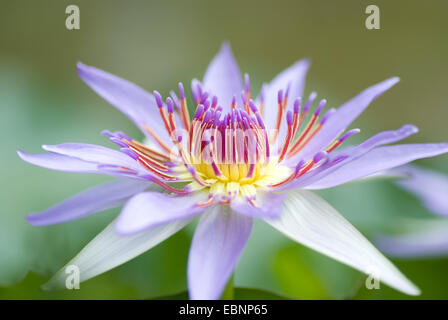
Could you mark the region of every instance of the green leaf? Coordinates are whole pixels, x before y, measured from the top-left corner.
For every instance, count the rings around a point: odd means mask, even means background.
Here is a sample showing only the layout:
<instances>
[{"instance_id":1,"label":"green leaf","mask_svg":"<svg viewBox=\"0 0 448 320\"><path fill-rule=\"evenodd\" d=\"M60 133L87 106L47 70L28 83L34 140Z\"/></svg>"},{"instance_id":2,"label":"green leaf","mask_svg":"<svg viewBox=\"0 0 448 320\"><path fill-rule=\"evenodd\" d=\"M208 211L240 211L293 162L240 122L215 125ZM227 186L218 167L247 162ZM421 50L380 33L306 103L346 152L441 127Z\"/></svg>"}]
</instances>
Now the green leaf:
<instances>
[{"instance_id":1,"label":"green leaf","mask_svg":"<svg viewBox=\"0 0 448 320\"><path fill-rule=\"evenodd\" d=\"M296 248L297 247L289 247L280 250L274 260L274 271L280 285L284 292L294 298L301 299L323 299L327 298L326 292L324 287L320 280L313 271L303 260Z\"/></svg>"}]
</instances>

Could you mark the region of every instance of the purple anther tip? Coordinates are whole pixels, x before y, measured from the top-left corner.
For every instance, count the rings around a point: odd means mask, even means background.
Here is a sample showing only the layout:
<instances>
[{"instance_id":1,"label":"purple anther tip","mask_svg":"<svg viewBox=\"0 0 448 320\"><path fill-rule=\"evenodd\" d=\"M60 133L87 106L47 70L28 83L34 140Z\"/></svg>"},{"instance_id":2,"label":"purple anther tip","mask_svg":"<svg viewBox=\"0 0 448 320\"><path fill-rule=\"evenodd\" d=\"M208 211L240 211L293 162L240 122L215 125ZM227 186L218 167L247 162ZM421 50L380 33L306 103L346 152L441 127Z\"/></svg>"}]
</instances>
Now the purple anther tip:
<instances>
[{"instance_id":1,"label":"purple anther tip","mask_svg":"<svg viewBox=\"0 0 448 320\"><path fill-rule=\"evenodd\" d=\"M152 175L148 174L144 175L141 176L141 177L146 180L151 181L153 181L154 177Z\"/></svg>"},{"instance_id":2,"label":"purple anther tip","mask_svg":"<svg viewBox=\"0 0 448 320\"><path fill-rule=\"evenodd\" d=\"M216 111L214 116L214 120L213 121L215 125L218 124L219 119L220 121L221 111Z\"/></svg>"},{"instance_id":3,"label":"purple anther tip","mask_svg":"<svg viewBox=\"0 0 448 320\"><path fill-rule=\"evenodd\" d=\"M296 171L298 171L302 168L305 163L306 162L302 159L303 160L300 160L296 166Z\"/></svg>"},{"instance_id":4,"label":"purple anther tip","mask_svg":"<svg viewBox=\"0 0 448 320\"><path fill-rule=\"evenodd\" d=\"M204 107L203 105L199 105L195 113L194 118L196 118L197 119L201 117L204 111Z\"/></svg>"},{"instance_id":5,"label":"purple anther tip","mask_svg":"<svg viewBox=\"0 0 448 320\"><path fill-rule=\"evenodd\" d=\"M301 102L301 98L300 97L296 99L295 98L294 105L294 113L298 114L300 111Z\"/></svg>"},{"instance_id":6,"label":"purple anther tip","mask_svg":"<svg viewBox=\"0 0 448 320\"><path fill-rule=\"evenodd\" d=\"M293 114L290 110L288 111L287 112L286 117L287 123L288 125L292 125L293 121Z\"/></svg>"},{"instance_id":7,"label":"purple anther tip","mask_svg":"<svg viewBox=\"0 0 448 320\"><path fill-rule=\"evenodd\" d=\"M333 108L331 109L326 112L322 118L321 123L320 121L321 125L325 124L328 119L337 111L335 110L337 109Z\"/></svg>"},{"instance_id":8,"label":"purple anther tip","mask_svg":"<svg viewBox=\"0 0 448 320\"><path fill-rule=\"evenodd\" d=\"M305 106L304 109L305 112L308 111L314 101L317 96L317 93L316 92L312 92L309 97Z\"/></svg>"},{"instance_id":9,"label":"purple anther tip","mask_svg":"<svg viewBox=\"0 0 448 320\"><path fill-rule=\"evenodd\" d=\"M216 111L218 111L222 112L223 108L220 106L219 105L216 109Z\"/></svg>"},{"instance_id":10,"label":"purple anther tip","mask_svg":"<svg viewBox=\"0 0 448 320\"><path fill-rule=\"evenodd\" d=\"M181 136L178 136L178 142L182 142L183 136L179 135Z\"/></svg>"},{"instance_id":11,"label":"purple anther tip","mask_svg":"<svg viewBox=\"0 0 448 320\"><path fill-rule=\"evenodd\" d=\"M137 160L139 156L138 155L136 152L128 148L121 148L120 151L121 151L129 156L135 160Z\"/></svg>"},{"instance_id":12,"label":"purple anther tip","mask_svg":"<svg viewBox=\"0 0 448 320\"><path fill-rule=\"evenodd\" d=\"M102 130L101 133L101 135L104 135L110 137L114 137L114 134L108 130Z\"/></svg>"},{"instance_id":13,"label":"purple anther tip","mask_svg":"<svg viewBox=\"0 0 448 320\"><path fill-rule=\"evenodd\" d=\"M217 104L218 102L218 100L217 96L213 96L212 99L212 105L214 108Z\"/></svg>"},{"instance_id":14,"label":"purple anther tip","mask_svg":"<svg viewBox=\"0 0 448 320\"><path fill-rule=\"evenodd\" d=\"M187 169L191 174L195 174L196 171L194 167L195 166L189 165L188 164Z\"/></svg>"},{"instance_id":15,"label":"purple anther tip","mask_svg":"<svg viewBox=\"0 0 448 320\"><path fill-rule=\"evenodd\" d=\"M343 136L338 140L342 142L354 135L360 132L361 130L357 128L355 129L350 130L343 135Z\"/></svg>"},{"instance_id":16,"label":"purple anther tip","mask_svg":"<svg viewBox=\"0 0 448 320\"><path fill-rule=\"evenodd\" d=\"M317 163L327 156L327 153L325 151L321 151L319 152L314 156L313 160L316 164Z\"/></svg>"},{"instance_id":17,"label":"purple anther tip","mask_svg":"<svg viewBox=\"0 0 448 320\"><path fill-rule=\"evenodd\" d=\"M203 104L204 106L204 110L208 110L210 108L211 104L210 100L206 100L206 102L205 100Z\"/></svg>"},{"instance_id":18,"label":"purple anther tip","mask_svg":"<svg viewBox=\"0 0 448 320\"><path fill-rule=\"evenodd\" d=\"M164 107L163 106L163 102L162 97L158 91L153 91L153 94L155 98L157 106L160 108Z\"/></svg>"},{"instance_id":19,"label":"purple anther tip","mask_svg":"<svg viewBox=\"0 0 448 320\"><path fill-rule=\"evenodd\" d=\"M182 100L186 99L185 98L184 87L182 83L180 82L178 83L179 93L179 98Z\"/></svg>"},{"instance_id":20,"label":"purple anther tip","mask_svg":"<svg viewBox=\"0 0 448 320\"><path fill-rule=\"evenodd\" d=\"M249 106L253 113L257 113L258 111L258 109L255 104L253 100L251 99L249 102Z\"/></svg>"},{"instance_id":21,"label":"purple anther tip","mask_svg":"<svg viewBox=\"0 0 448 320\"><path fill-rule=\"evenodd\" d=\"M207 92L203 92L201 96L201 103L204 103L207 99L209 97L209 93Z\"/></svg>"},{"instance_id":22,"label":"purple anther tip","mask_svg":"<svg viewBox=\"0 0 448 320\"><path fill-rule=\"evenodd\" d=\"M319 104L316 110L315 111L314 115L317 116L319 115L322 110L325 106L327 102L327 100L326 99L322 99Z\"/></svg>"},{"instance_id":23,"label":"purple anther tip","mask_svg":"<svg viewBox=\"0 0 448 320\"><path fill-rule=\"evenodd\" d=\"M113 137L111 137L110 140L112 142L119 146L119 147L124 148L128 148L129 146L128 144L121 140Z\"/></svg>"},{"instance_id":24,"label":"purple anther tip","mask_svg":"<svg viewBox=\"0 0 448 320\"><path fill-rule=\"evenodd\" d=\"M261 129L265 129L265 126L262 119L260 114L258 113L257 112L256 116L258 124L263 128Z\"/></svg>"},{"instance_id":25,"label":"purple anther tip","mask_svg":"<svg viewBox=\"0 0 448 320\"><path fill-rule=\"evenodd\" d=\"M174 110L173 105L173 101L169 96L166 100L167 109L169 113L173 113Z\"/></svg>"},{"instance_id":26,"label":"purple anther tip","mask_svg":"<svg viewBox=\"0 0 448 320\"><path fill-rule=\"evenodd\" d=\"M243 118L242 121L244 129L248 129L249 127L249 123L247 119L248 118Z\"/></svg>"},{"instance_id":27,"label":"purple anther tip","mask_svg":"<svg viewBox=\"0 0 448 320\"><path fill-rule=\"evenodd\" d=\"M133 141L132 140L129 136L124 133L120 131L118 131L114 134L117 136L122 139L125 139L129 141Z\"/></svg>"},{"instance_id":28,"label":"purple anther tip","mask_svg":"<svg viewBox=\"0 0 448 320\"><path fill-rule=\"evenodd\" d=\"M209 122L210 118L211 120L212 114L211 109L210 109L206 111L203 122L205 123Z\"/></svg>"},{"instance_id":29,"label":"purple anther tip","mask_svg":"<svg viewBox=\"0 0 448 320\"><path fill-rule=\"evenodd\" d=\"M283 99L283 90L279 90L277 96L277 100L278 104L281 104Z\"/></svg>"}]
</instances>

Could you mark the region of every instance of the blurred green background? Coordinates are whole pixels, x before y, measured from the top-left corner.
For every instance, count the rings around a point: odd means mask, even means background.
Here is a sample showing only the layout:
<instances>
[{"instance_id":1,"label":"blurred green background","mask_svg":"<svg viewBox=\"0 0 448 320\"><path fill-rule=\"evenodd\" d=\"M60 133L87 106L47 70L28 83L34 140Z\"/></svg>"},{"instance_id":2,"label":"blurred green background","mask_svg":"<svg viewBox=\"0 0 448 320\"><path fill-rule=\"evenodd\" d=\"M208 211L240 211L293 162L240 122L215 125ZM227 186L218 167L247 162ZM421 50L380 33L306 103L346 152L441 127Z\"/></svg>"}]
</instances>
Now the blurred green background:
<instances>
[{"instance_id":1,"label":"blurred green background","mask_svg":"<svg viewBox=\"0 0 448 320\"><path fill-rule=\"evenodd\" d=\"M74 67L77 60L95 66L130 80L149 90L157 89L166 95L180 80L188 84L193 77L201 79L207 65L224 41L230 41L242 71L250 73L255 92L280 71L301 57L310 57L313 63L307 79L306 94L314 90L336 107L366 87L391 76L400 76L402 81L372 105L354 125L364 130L353 141L359 141L381 130L397 128L406 123L414 123L422 131L411 138L407 142L439 142L448 140L447 117L448 33L448 1L375 1L381 11L381 30L367 30L364 25L366 7L374 1L194 1L120 1L2 0L0 14L0 127L2 139L0 175L2 190L0 194L0 299L65 299L149 298L177 293L186 289L185 271L189 245L194 227L190 227L143 255L105 274L81 284L81 291L41 291L40 286L98 233L119 211L111 210L62 225L33 228L24 221L25 214L42 210L87 187L105 181L104 177L55 172L29 165L18 158L16 148L39 153L41 144L55 144L69 141L109 144L99 133L102 129L121 130L135 137L142 136L125 117L99 97L78 78ZM296 299L369 299L410 298L383 285L380 290L363 290L364 275L288 240L263 223L257 223L235 274L236 286L264 289ZM433 218L416 200L386 180L369 183L343 186L320 193L369 238L379 233L400 231L402 217ZM421 298L448 299L448 258L394 261L402 271L422 289ZM70 4L78 4L81 14L81 29L70 31L65 28L65 7ZM448 173L447 155L418 163Z\"/></svg>"}]
</instances>

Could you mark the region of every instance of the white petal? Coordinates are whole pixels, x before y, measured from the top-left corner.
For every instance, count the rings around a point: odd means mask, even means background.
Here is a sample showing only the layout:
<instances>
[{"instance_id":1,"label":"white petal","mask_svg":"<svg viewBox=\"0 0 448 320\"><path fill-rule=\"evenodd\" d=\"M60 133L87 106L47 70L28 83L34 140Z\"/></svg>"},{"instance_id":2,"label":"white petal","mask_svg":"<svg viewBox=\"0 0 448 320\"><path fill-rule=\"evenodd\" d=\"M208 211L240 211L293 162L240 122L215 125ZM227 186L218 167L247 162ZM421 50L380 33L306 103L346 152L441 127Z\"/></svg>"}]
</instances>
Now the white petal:
<instances>
[{"instance_id":1,"label":"white petal","mask_svg":"<svg viewBox=\"0 0 448 320\"><path fill-rule=\"evenodd\" d=\"M410 295L416 295L420 293L419 289L411 282L360 233L339 213L320 197L308 191L296 190L289 193L284 203L284 209L282 215L277 220L264 220L272 226L290 238L321 253L361 271L368 274L373 274L381 281L394 288Z\"/></svg>"},{"instance_id":2,"label":"white petal","mask_svg":"<svg viewBox=\"0 0 448 320\"><path fill-rule=\"evenodd\" d=\"M82 249L80 253L55 274L49 282L44 285L45 289L59 288L64 287L67 276L66 271L67 266L75 266L79 268L80 274L80 282L85 281L114 268L130 260L152 248L180 230L189 223L192 219L186 219L159 226L135 235L125 237L117 235L115 231L114 221L110 224L88 244Z\"/></svg>"}]
</instances>

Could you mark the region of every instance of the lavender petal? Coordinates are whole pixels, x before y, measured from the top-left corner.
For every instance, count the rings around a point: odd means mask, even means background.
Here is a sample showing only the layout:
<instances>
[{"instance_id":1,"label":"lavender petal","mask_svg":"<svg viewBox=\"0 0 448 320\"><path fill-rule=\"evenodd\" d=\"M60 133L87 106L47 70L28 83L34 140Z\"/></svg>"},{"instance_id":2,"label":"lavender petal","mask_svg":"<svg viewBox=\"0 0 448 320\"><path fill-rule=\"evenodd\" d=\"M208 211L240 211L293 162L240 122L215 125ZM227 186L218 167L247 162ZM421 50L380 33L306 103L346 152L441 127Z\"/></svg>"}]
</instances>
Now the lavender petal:
<instances>
[{"instance_id":1,"label":"lavender petal","mask_svg":"<svg viewBox=\"0 0 448 320\"><path fill-rule=\"evenodd\" d=\"M407 144L381 147L373 149L362 156L346 164L325 177L306 187L309 189L321 189L333 187L339 185L371 175L381 171L400 166L407 163L418 159L436 156L448 152L448 143L437 143L433 144Z\"/></svg>"},{"instance_id":2,"label":"lavender petal","mask_svg":"<svg viewBox=\"0 0 448 320\"><path fill-rule=\"evenodd\" d=\"M217 96L219 105L223 107L224 112L230 112L231 102L235 94L238 98L243 88L242 78L240 71L229 44L225 42L218 53L211 62L208 67L204 76L203 81L204 90L209 93ZM240 104L240 108L242 103L238 100Z\"/></svg>"},{"instance_id":3,"label":"lavender petal","mask_svg":"<svg viewBox=\"0 0 448 320\"><path fill-rule=\"evenodd\" d=\"M116 221L115 227L118 234L125 235L129 235L137 233L152 227L167 223L192 217L202 212L205 208L196 204L206 201L208 196L206 193L198 193L185 196L175 196L157 192L145 192L136 195L129 200L122 210Z\"/></svg>"},{"instance_id":4,"label":"lavender petal","mask_svg":"<svg viewBox=\"0 0 448 320\"><path fill-rule=\"evenodd\" d=\"M397 180L396 184L409 192L415 194L430 211L441 216L448 217L448 176L435 171L411 165L407 165L395 169L390 173L397 173L408 177L409 178Z\"/></svg>"},{"instance_id":5,"label":"lavender petal","mask_svg":"<svg viewBox=\"0 0 448 320\"><path fill-rule=\"evenodd\" d=\"M251 233L252 225L252 218L230 211L228 207L220 206L216 206L211 211L204 214L199 222L194 235L191 246L188 261L188 284L190 299L219 299L222 292L233 271Z\"/></svg>"},{"instance_id":6,"label":"lavender petal","mask_svg":"<svg viewBox=\"0 0 448 320\"><path fill-rule=\"evenodd\" d=\"M135 181L129 180L118 180L97 186L82 192L44 211L28 215L26 219L31 224L37 226L56 224L82 218L100 211L116 207L124 203L125 200L137 193L141 192L149 186L148 182Z\"/></svg>"},{"instance_id":7,"label":"lavender petal","mask_svg":"<svg viewBox=\"0 0 448 320\"><path fill-rule=\"evenodd\" d=\"M368 88L338 108L336 112L328 119L323 127L316 135L303 149L297 156L301 159L307 159L313 156L317 152L322 150L330 143L344 130L368 107L370 103L398 82L400 78L394 77L377 84Z\"/></svg>"},{"instance_id":8,"label":"lavender petal","mask_svg":"<svg viewBox=\"0 0 448 320\"><path fill-rule=\"evenodd\" d=\"M308 69L310 65L310 61L307 58L302 60L298 61L277 75L269 84L265 86L264 96L264 107L263 116L267 130L275 129L277 117L278 107L277 99L279 90L286 90L289 85L290 87L288 102L286 108L288 110L292 110L295 99L302 96L305 84L305 80ZM284 134L286 131L286 123L283 123L279 134L279 140L283 141Z\"/></svg>"},{"instance_id":9,"label":"lavender petal","mask_svg":"<svg viewBox=\"0 0 448 320\"><path fill-rule=\"evenodd\" d=\"M82 173L99 173L98 171L97 164L68 156L52 153L44 153L34 154L28 153L18 150L17 152L20 158L25 161L32 164L45 168L53 170L69 172Z\"/></svg>"},{"instance_id":10,"label":"lavender petal","mask_svg":"<svg viewBox=\"0 0 448 320\"><path fill-rule=\"evenodd\" d=\"M79 63L78 62L77 67L78 73L82 80L94 90L98 94L112 105L125 114L129 119L133 121L148 138L153 139L151 135L144 128L145 125L155 132L166 144L171 145L171 141L161 120L154 96L135 84L99 69Z\"/></svg>"}]
</instances>

